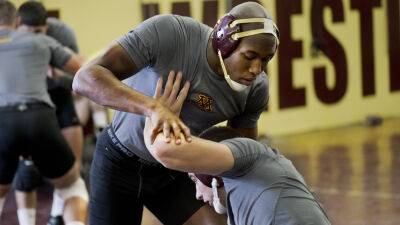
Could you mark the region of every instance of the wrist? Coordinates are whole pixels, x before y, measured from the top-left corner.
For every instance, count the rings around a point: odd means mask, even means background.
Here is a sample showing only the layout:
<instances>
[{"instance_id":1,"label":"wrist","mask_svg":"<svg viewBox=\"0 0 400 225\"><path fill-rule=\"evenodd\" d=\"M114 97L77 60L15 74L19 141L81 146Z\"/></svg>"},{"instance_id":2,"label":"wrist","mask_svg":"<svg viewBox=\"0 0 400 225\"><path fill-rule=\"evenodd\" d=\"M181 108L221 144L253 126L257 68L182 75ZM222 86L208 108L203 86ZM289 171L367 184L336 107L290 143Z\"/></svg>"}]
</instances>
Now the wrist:
<instances>
[{"instance_id":1,"label":"wrist","mask_svg":"<svg viewBox=\"0 0 400 225\"><path fill-rule=\"evenodd\" d=\"M146 106L145 116L149 117L155 112L159 109L160 105L160 103L156 100L152 99L149 103L147 107Z\"/></svg>"}]
</instances>

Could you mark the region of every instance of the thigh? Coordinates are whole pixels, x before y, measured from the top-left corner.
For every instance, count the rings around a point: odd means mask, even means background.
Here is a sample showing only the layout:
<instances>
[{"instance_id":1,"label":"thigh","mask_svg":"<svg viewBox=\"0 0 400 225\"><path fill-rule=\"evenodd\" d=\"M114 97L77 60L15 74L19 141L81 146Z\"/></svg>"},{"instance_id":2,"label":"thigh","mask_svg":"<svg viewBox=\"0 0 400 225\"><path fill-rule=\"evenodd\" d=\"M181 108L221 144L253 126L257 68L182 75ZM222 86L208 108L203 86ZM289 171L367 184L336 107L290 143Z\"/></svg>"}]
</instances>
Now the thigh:
<instances>
[{"instance_id":1,"label":"thigh","mask_svg":"<svg viewBox=\"0 0 400 225\"><path fill-rule=\"evenodd\" d=\"M137 182L138 177L136 172L131 174L127 173L122 161L112 153L113 147L104 142L102 136L100 136L95 151L90 173L90 182L89 223L99 225L108 225L112 224L125 225L140 225L141 223L143 207L142 198L138 195Z\"/></svg>"},{"instance_id":2,"label":"thigh","mask_svg":"<svg viewBox=\"0 0 400 225\"><path fill-rule=\"evenodd\" d=\"M19 158L18 154L10 149L5 149L1 148L4 146L0 146L0 185L7 185L11 183L17 170ZM1 143L2 139L0 136L0 141ZM0 133L2 132L0 128Z\"/></svg>"},{"instance_id":3,"label":"thigh","mask_svg":"<svg viewBox=\"0 0 400 225\"><path fill-rule=\"evenodd\" d=\"M182 224L190 218L197 211L205 204L195 198L196 191L193 182L189 178L186 173L171 171L171 182L167 185L158 191L153 195L146 197L144 202L146 206L162 223L170 225L175 224Z\"/></svg>"},{"instance_id":4,"label":"thigh","mask_svg":"<svg viewBox=\"0 0 400 225\"><path fill-rule=\"evenodd\" d=\"M22 153L22 152L27 150L27 146L24 146L26 142L23 136L23 131L18 126L18 121L20 121L20 117L17 113L8 111L6 112L0 111L0 174L0 184L6 185L11 183L18 167L19 157Z\"/></svg>"},{"instance_id":5,"label":"thigh","mask_svg":"<svg viewBox=\"0 0 400 225\"><path fill-rule=\"evenodd\" d=\"M69 171L72 167L74 165L75 159L71 149L62 135L55 116L54 110L44 108L37 110L36 114L33 114L32 117L35 123L28 132L33 144L31 151L32 160L42 175L47 178L53 179L61 177Z\"/></svg>"}]
</instances>

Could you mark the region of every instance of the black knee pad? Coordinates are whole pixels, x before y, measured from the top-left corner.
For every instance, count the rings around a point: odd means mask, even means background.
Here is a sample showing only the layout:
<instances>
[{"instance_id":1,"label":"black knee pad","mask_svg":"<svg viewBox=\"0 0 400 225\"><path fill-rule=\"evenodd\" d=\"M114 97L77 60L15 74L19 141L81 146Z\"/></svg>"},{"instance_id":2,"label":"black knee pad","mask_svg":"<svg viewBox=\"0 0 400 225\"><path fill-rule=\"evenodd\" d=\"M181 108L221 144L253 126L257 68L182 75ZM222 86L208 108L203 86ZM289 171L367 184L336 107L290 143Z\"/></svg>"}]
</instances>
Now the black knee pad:
<instances>
[{"instance_id":1,"label":"black knee pad","mask_svg":"<svg viewBox=\"0 0 400 225\"><path fill-rule=\"evenodd\" d=\"M29 160L21 160L16 174L15 181L15 189L19 191L28 192L30 192L36 189L42 182L42 178L38 170L34 164Z\"/></svg>"}]
</instances>

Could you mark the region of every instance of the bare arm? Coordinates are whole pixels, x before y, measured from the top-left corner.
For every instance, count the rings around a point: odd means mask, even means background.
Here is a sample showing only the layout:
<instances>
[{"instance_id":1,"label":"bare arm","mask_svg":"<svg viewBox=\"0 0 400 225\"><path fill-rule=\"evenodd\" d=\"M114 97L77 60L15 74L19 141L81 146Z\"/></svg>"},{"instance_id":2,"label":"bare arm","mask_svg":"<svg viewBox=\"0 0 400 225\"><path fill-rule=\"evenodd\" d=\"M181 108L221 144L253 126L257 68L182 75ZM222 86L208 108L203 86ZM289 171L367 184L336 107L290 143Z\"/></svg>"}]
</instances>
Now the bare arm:
<instances>
[{"instance_id":1,"label":"bare arm","mask_svg":"<svg viewBox=\"0 0 400 225\"><path fill-rule=\"evenodd\" d=\"M120 81L138 71L138 68L125 51L118 43L114 43L104 54L86 65L76 73L73 83L73 90L79 94L87 97L97 103L117 110L148 116L155 125L153 132L155 134L161 127L168 138L171 128L176 136L180 137L180 131L185 133L186 138L190 138L190 130L183 124L181 120L159 102L132 89Z\"/></svg>"},{"instance_id":2,"label":"bare arm","mask_svg":"<svg viewBox=\"0 0 400 225\"><path fill-rule=\"evenodd\" d=\"M83 65L83 60L78 56L74 54L71 57L63 67L62 70L71 74L75 74Z\"/></svg>"},{"instance_id":3,"label":"bare arm","mask_svg":"<svg viewBox=\"0 0 400 225\"><path fill-rule=\"evenodd\" d=\"M102 55L90 62L78 71L74 78L73 87L74 91L81 95L85 96L94 101L102 105L113 108L118 110L147 115L149 114L149 110L153 107L155 103L152 99L133 90L121 82L121 80L136 72L137 70L136 66L119 44L115 43Z\"/></svg>"},{"instance_id":4,"label":"bare arm","mask_svg":"<svg viewBox=\"0 0 400 225\"><path fill-rule=\"evenodd\" d=\"M153 157L163 165L168 168L185 172L202 173L216 175L220 174L233 168L234 160L232 152L226 145L194 137L192 141L189 143L183 140L181 144L177 145L174 141L167 143L163 140L164 138L160 133L156 138L154 144L150 144L149 139L149 132L152 126L150 122L147 119L145 129L145 141L146 145Z\"/></svg>"}]
</instances>

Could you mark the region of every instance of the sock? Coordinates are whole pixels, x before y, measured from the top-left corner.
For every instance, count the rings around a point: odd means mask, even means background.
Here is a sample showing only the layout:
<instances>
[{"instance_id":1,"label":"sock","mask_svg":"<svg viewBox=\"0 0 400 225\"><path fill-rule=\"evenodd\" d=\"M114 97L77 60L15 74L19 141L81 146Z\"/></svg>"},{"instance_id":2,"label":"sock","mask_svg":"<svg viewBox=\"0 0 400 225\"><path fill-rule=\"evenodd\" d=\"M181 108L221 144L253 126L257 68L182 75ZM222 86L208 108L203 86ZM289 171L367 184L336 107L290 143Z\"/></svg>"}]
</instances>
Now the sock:
<instances>
[{"instance_id":1,"label":"sock","mask_svg":"<svg viewBox=\"0 0 400 225\"><path fill-rule=\"evenodd\" d=\"M58 195L54 192L53 193L53 199L51 211L50 215L54 217L58 216L62 216L63 215L64 205L64 200Z\"/></svg>"},{"instance_id":2,"label":"sock","mask_svg":"<svg viewBox=\"0 0 400 225\"><path fill-rule=\"evenodd\" d=\"M35 225L36 219L36 209L32 208L22 208L17 210L18 220L20 225Z\"/></svg>"},{"instance_id":3,"label":"sock","mask_svg":"<svg viewBox=\"0 0 400 225\"><path fill-rule=\"evenodd\" d=\"M3 208L5 201L5 197L1 198L0 199L0 216L1 218Z\"/></svg>"},{"instance_id":4,"label":"sock","mask_svg":"<svg viewBox=\"0 0 400 225\"><path fill-rule=\"evenodd\" d=\"M64 225L86 225L82 222L80 221L70 221L72 222L68 222Z\"/></svg>"}]
</instances>

